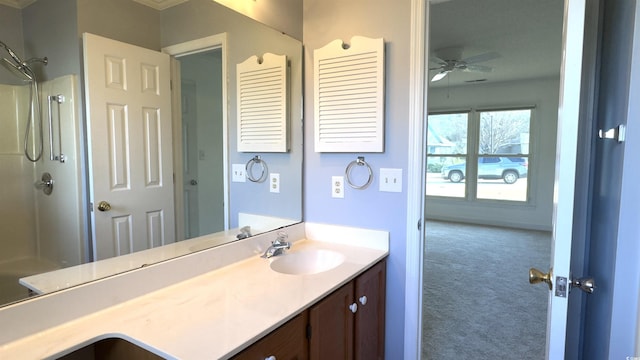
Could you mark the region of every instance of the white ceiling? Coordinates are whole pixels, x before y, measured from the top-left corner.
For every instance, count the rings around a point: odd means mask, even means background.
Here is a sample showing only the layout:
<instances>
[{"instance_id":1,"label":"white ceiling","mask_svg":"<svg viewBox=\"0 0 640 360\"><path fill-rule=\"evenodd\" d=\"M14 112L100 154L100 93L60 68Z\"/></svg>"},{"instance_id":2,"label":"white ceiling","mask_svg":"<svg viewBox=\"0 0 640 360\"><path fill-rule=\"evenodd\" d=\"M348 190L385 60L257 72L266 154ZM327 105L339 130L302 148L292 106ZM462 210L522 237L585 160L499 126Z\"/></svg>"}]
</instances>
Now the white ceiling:
<instances>
[{"instance_id":1,"label":"white ceiling","mask_svg":"<svg viewBox=\"0 0 640 360\"><path fill-rule=\"evenodd\" d=\"M432 3L430 9L430 46L431 54L439 49L454 47L463 49L462 59L488 52L497 52L501 57L479 64L493 67L492 73L463 72L459 71L450 74L442 80L430 84L434 86L452 86L464 84L468 81L484 79L488 82L496 82L560 76L562 24L564 1L560 0L453 0L439 3ZM429 71L431 78L437 71ZM429 67L436 66L431 62Z\"/></svg>"}]
</instances>

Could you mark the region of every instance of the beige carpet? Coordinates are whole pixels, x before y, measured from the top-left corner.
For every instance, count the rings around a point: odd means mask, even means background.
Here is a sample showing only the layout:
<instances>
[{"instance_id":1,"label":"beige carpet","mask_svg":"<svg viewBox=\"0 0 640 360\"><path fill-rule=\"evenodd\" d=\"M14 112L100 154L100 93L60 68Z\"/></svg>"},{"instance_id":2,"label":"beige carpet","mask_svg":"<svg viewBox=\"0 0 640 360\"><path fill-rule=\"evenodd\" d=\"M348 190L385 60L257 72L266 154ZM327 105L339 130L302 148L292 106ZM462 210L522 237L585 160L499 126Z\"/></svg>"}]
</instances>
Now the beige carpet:
<instances>
[{"instance_id":1,"label":"beige carpet","mask_svg":"<svg viewBox=\"0 0 640 360\"><path fill-rule=\"evenodd\" d=\"M439 222L427 222L424 271L423 340L422 358L433 360L458 359L544 359L545 350L546 316L548 289L541 285L532 286L528 282L528 270L532 266L542 270L549 269L551 233Z\"/></svg>"}]
</instances>

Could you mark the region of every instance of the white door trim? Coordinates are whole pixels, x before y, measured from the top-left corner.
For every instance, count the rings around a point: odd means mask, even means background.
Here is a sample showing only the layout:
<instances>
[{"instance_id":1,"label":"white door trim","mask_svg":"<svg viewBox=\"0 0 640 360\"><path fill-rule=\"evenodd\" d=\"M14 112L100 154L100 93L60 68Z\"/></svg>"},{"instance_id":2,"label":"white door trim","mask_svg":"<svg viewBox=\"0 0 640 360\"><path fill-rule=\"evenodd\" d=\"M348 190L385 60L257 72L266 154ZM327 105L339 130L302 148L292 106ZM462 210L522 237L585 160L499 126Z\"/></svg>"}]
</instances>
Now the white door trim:
<instances>
[{"instance_id":1,"label":"white door trim","mask_svg":"<svg viewBox=\"0 0 640 360\"><path fill-rule=\"evenodd\" d=\"M426 54L428 47L427 31L429 8L426 0L411 0L411 16L409 100L409 137L407 175L407 204L405 298L404 345L404 359L420 359L421 355L422 323L422 302L424 225L424 208L426 179L424 170L425 158L425 135L426 102L427 90L425 79ZM420 230L417 229L420 222Z\"/></svg>"},{"instance_id":2,"label":"white door trim","mask_svg":"<svg viewBox=\"0 0 640 360\"><path fill-rule=\"evenodd\" d=\"M161 48L162 52L166 53L175 58L215 49L222 49L222 77L223 81L222 92L222 96L224 103L222 108L223 126L224 131L223 136L223 170L224 182L223 186L224 196L224 229L228 231L230 222L229 201L228 140L228 98L227 93L228 83L227 68L228 60L227 33L221 33ZM174 150L174 186L177 191L174 191L176 208L184 210L184 201L182 189L184 180L182 172L175 169L182 169L182 127L180 123L180 116L174 115L173 122ZM183 213L176 211L176 240L182 240L184 232L184 216L178 215ZM180 99L175 99L172 95L172 100L174 104L174 114L180 115ZM171 77L176 87L179 86L179 81L175 81L176 70L173 67Z\"/></svg>"}]
</instances>

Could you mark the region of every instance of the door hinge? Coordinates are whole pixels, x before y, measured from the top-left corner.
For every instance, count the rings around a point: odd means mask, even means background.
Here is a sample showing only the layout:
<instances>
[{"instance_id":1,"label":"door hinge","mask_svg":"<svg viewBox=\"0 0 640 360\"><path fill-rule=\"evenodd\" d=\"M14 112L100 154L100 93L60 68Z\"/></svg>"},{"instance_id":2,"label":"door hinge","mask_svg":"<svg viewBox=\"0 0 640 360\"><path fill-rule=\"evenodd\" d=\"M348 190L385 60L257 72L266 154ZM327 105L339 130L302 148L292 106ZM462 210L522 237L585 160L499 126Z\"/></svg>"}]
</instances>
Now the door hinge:
<instances>
[{"instance_id":1,"label":"door hinge","mask_svg":"<svg viewBox=\"0 0 640 360\"><path fill-rule=\"evenodd\" d=\"M615 140L619 143L623 143L626 138L626 126L623 124L621 124L616 127L607 130L601 129L598 132L598 137L601 139L611 139Z\"/></svg>"}]
</instances>

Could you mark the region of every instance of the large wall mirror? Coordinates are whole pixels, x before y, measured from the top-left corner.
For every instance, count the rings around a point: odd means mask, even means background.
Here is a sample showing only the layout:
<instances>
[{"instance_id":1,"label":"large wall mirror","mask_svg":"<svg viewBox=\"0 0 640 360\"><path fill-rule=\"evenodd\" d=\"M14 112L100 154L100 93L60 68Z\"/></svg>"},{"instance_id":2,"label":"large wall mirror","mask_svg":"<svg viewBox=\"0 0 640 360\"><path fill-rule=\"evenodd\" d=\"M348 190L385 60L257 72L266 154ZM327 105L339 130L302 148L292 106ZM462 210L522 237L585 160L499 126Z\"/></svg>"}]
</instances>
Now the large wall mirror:
<instances>
[{"instance_id":1,"label":"large wall mirror","mask_svg":"<svg viewBox=\"0 0 640 360\"><path fill-rule=\"evenodd\" d=\"M294 38L210 0L164 1L120 0L71 0L41 1L1 0L0 5L0 161L0 179L4 185L0 191L0 305L72 286L285 226L302 220L302 43ZM171 74L171 153L173 214L162 212L171 223L172 234L163 234L163 243L145 238L142 246L112 240L133 232L113 221L109 224L117 235L103 236L94 226L99 216L119 211L118 201L94 197L94 170L103 165L93 163L93 154L102 152L101 148L92 148L92 101L83 38L84 33L169 55ZM287 150L282 152L238 151L236 136L236 65L254 56L259 60L267 53L286 56ZM257 157L263 161L269 174L278 174L279 184L275 192L271 181L252 181L246 178L246 164ZM157 218L149 212L147 226L154 232ZM103 149L108 163L114 161L110 145ZM127 139L132 146L149 141L131 136ZM255 177L263 172L261 165L253 167ZM118 135L109 129L104 136L113 139ZM97 252L102 247L112 252L104 256Z\"/></svg>"}]
</instances>

